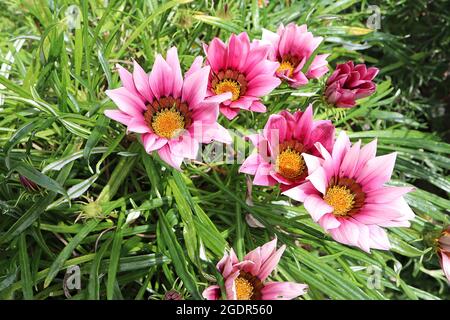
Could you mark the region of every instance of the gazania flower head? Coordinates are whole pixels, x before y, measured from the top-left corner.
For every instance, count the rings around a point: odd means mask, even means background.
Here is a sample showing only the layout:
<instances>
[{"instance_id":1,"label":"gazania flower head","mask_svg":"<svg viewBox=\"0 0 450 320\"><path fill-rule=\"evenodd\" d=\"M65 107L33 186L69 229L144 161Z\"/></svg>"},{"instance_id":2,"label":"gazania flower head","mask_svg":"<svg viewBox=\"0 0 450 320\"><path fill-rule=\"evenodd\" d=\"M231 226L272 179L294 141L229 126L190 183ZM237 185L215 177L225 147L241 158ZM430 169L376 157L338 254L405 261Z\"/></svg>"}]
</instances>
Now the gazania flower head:
<instances>
[{"instance_id":1,"label":"gazania flower head","mask_svg":"<svg viewBox=\"0 0 450 320\"><path fill-rule=\"evenodd\" d=\"M443 271L449 282L450 282L450 227L447 227L447 229L443 231L439 239L438 240L438 254L440 259L440 263Z\"/></svg>"},{"instance_id":2,"label":"gazania flower head","mask_svg":"<svg viewBox=\"0 0 450 320\"><path fill-rule=\"evenodd\" d=\"M256 185L271 186L279 183L282 190L286 190L304 182L308 172L302 153L320 155L315 146L315 142L320 142L327 150L331 151L334 138L334 127L329 120L313 121L313 110L310 104L304 112L298 111L292 114L287 111L283 111L278 114L270 116L265 126L262 134L257 134L248 136L257 149L257 153L251 155L245 160L240 169L239 172L250 174L255 176L253 182Z\"/></svg>"},{"instance_id":3,"label":"gazania flower head","mask_svg":"<svg viewBox=\"0 0 450 320\"><path fill-rule=\"evenodd\" d=\"M311 215L314 221L318 222L336 241L346 244L359 247L369 253L371 248L385 250L390 250L390 243L386 232L382 227L406 227L410 225L409 220L414 219L414 214L402 196L411 191L411 187L391 187L383 185L389 181L395 164L396 153L376 157L377 140L373 141L361 148L360 140L352 146L346 133L342 131L335 143L331 155L319 142L317 146L323 159L303 153L303 157L308 169L307 183L298 186L282 193L296 200L304 202L304 206Z\"/></svg>"},{"instance_id":4,"label":"gazania flower head","mask_svg":"<svg viewBox=\"0 0 450 320\"><path fill-rule=\"evenodd\" d=\"M249 36L245 32L238 35L232 35L227 44L223 43L219 38L214 38L209 45L204 45L204 49L207 61L211 68L208 86L208 92L209 96L220 95L226 92L230 92L232 94L230 98L220 104L220 111L229 119L233 119L238 113L240 109L258 112L266 112L266 107L260 102L260 97L267 95L280 84L280 80L273 74L279 65L277 62L269 61L267 57L270 47L269 45L262 45L256 42L250 43Z\"/></svg>"},{"instance_id":5,"label":"gazania flower head","mask_svg":"<svg viewBox=\"0 0 450 320\"><path fill-rule=\"evenodd\" d=\"M365 64L354 65L353 61L349 61L346 63L337 65L336 69L328 79L325 91L325 97L328 103L341 108L350 108L356 106L356 100L372 95L376 89L376 84L372 81L378 73L379 69L375 67L367 68Z\"/></svg>"},{"instance_id":6,"label":"gazania flower head","mask_svg":"<svg viewBox=\"0 0 450 320\"><path fill-rule=\"evenodd\" d=\"M277 266L285 248L284 244L280 249L276 250L277 239L275 239L259 247L247 254L240 263L232 248L229 254L226 253L217 265L218 270L222 273L225 283L226 295L227 300L288 300L293 299L305 293L307 289L307 285L290 282L266 282L267 278ZM212 285L204 290L203 297L209 300L219 300L221 296L220 287L217 285Z\"/></svg>"},{"instance_id":7,"label":"gazania flower head","mask_svg":"<svg viewBox=\"0 0 450 320\"><path fill-rule=\"evenodd\" d=\"M330 55L326 54L316 55L305 74L302 70L323 39L322 37L314 37L312 33L307 31L307 26L303 25L299 26L294 23L290 23L285 27L281 24L276 33L263 29L262 40L270 42L272 46L269 56L271 60L278 61L280 65L276 72L277 76L287 81L290 86L296 88L308 83L308 79L319 78L325 74L328 70L326 58Z\"/></svg>"},{"instance_id":8,"label":"gazania flower head","mask_svg":"<svg viewBox=\"0 0 450 320\"><path fill-rule=\"evenodd\" d=\"M167 52L167 56L164 60L161 55L157 56L150 75L145 72L138 63L134 62L134 70L132 74L118 65L119 74L122 82L122 87L105 92L116 104L119 110L106 110L104 115L127 126L128 131L140 133L145 150L149 153L156 150L163 161L175 168L179 169L184 158L195 159L199 148L199 143L208 143L214 140L230 144L231 138L228 132L217 123L219 104L230 98L231 94L227 93L207 98L207 91L209 67L202 67L202 59L198 56L183 79L177 52L177 48L173 47Z\"/></svg>"}]
</instances>

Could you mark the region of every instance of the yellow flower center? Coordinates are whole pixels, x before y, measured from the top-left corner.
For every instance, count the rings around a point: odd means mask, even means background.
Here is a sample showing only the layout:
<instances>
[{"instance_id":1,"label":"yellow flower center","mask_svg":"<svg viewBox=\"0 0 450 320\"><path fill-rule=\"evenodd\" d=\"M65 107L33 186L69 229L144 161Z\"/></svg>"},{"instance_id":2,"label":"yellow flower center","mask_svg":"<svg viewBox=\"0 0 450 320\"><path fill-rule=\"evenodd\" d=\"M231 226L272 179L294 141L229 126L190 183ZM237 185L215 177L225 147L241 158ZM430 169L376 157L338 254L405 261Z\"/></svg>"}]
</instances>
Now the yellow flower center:
<instances>
[{"instance_id":1,"label":"yellow flower center","mask_svg":"<svg viewBox=\"0 0 450 320\"><path fill-rule=\"evenodd\" d=\"M217 95L222 94L226 92L231 92L232 96L231 101L234 101L240 98L241 87L239 83L239 82L236 81L231 79L224 79L217 83L215 87L214 86L214 91Z\"/></svg>"},{"instance_id":2,"label":"yellow flower center","mask_svg":"<svg viewBox=\"0 0 450 320\"><path fill-rule=\"evenodd\" d=\"M240 276L238 276L235 280L234 282L236 291L237 299L238 300L251 300L254 291L254 287L250 281Z\"/></svg>"},{"instance_id":3,"label":"yellow flower center","mask_svg":"<svg viewBox=\"0 0 450 320\"><path fill-rule=\"evenodd\" d=\"M277 72L283 72L288 71L287 74L288 77L292 77L293 73L295 69L295 68L292 62L288 60L282 60L282 61L278 69L277 68Z\"/></svg>"},{"instance_id":4,"label":"yellow flower center","mask_svg":"<svg viewBox=\"0 0 450 320\"><path fill-rule=\"evenodd\" d=\"M333 214L337 216L346 216L353 207L355 203L355 195L351 191L351 190L344 186L331 186L327 191L324 197L324 201L334 209Z\"/></svg>"},{"instance_id":5,"label":"yellow flower center","mask_svg":"<svg viewBox=\"0 0 450 320\"><path fill-rule=\"evenodd\" d=\"M300 176L305 168L305 163L300 153L294 150L288 148L281 152L278 156L276 162L276 171L284 177L288 179L294 179Z\"/></svg>"},{"instance_id":6,"label":"yellow flower center","mask_svg":"<svg viewBox=\"0 0 450 320\"><path fill-rule=\"evenodd\" d=\"M175 108L165 108L154 114L151 125L154 133L162 137L169 139L177 137L183 130L185 126L184 118L179 111Z\"/></svg>"}]
</instances>

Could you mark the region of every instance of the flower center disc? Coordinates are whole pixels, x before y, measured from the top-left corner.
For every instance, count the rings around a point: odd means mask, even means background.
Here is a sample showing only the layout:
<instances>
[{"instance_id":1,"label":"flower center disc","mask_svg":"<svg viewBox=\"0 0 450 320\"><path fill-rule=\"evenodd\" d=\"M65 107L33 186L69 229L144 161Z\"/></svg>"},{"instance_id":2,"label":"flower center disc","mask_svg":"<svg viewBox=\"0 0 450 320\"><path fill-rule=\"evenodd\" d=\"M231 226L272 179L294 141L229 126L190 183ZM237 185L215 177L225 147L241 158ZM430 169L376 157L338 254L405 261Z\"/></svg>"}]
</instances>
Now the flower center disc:
<instances>
[{"instance_id":1,"label":"flower center disc","mask_svg":"<svg viewBox=\"0 0 450 320\"><path fill-rule=\"evenodd\" d=\"M254 288L251 282L248 280L240 276L238 276L235 280L235 286L237 298L237 300L251 300L252 297L254 292Z\"/></svg>"},{"instance_id":2,"label":"flower center disc","mask_svg":"<svg viewBox=\"0 0 450 320\"><path fill-rule=\"evenodd\" d=\"M284 177L288 179L294 179L300 176L303 172L305 167L305 163L300 153L289 148L280 153L277 158L276 163L276 171Z\"/></svg>"},{"instance_id":3,"label":"flower center disc","mask_svg":"<svg viewBox=\"0 0 450 320\"><path fill-rule=\"evenodd\" d=\"M168 139L174 138L181 134L185 126L184 118L179 111L176 110L176 108L165 108L154 114L152 119L151 126L155 134Z\"/></svg>"},{"instance_id":4,"label":"flower center disc","mask_svg":"<svg viewBox=\"0 0 450 320\"><path fill-rule=\"evenodd\" d=\"M337 216L346 216L353 207L355 203L355 196L350 189L345 186L331 186L327 191L324 197L324 200L326 203L334 208L333 214Z\"/></svg>"},{"instance_id":5,"label":"flower center disc","mask_svg":"<svg viewBox=\"0 0 450 320\"><path fill-rule=\"evenodd\" d=\"M293 63L289 60L282 60L279 67L278 66L277 72L285 74L289 77L292 77L294 70L295 69Z\"/></svg>"},{"instance_id":6,"label":"flower center disc","mask_svg":"<svg viewBox=\"0 0 450 320\"><path fill-rule=\"evenodd\" d=\"M217 83L215 87L214 88L214 92L217 94L222 94L226 92L231 92L232 96L231 101L235 101L235 100L239 99L241 88L240 83L236 81L231 79L224 79Z\"/></svg>"}]
</instances>

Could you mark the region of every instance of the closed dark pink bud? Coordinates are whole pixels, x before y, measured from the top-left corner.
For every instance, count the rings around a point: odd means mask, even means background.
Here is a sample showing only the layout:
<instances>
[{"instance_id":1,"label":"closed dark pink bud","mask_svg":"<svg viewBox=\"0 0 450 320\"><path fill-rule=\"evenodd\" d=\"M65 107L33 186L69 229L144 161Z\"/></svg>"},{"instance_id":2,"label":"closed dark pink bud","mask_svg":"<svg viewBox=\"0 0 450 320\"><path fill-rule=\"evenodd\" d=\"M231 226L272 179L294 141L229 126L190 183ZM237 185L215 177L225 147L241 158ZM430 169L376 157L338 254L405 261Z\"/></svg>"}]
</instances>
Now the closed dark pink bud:
<instances>
[{"instance_id":1,"label":"closed dark pink bud","mask_svg":"<svg viewBox=\"0 0 450 320\"><path fill-rule=\"evenodd\" d=\"M184 300L182 295L175 290L170 290L166 292L164 296L164 300Z\"/></svg>"},{"instance_id":2,"label":"closed dark pink bud","mask_svg":"<svg viewBox=\"0 0 450 320\"><path fill-rule=\"evenodd\" d=\"M25 187L28 191L32 192L36 192L39 191L39 186L32 181L25 177L21 175L19 175L19 178L20 182L24 188Z\"/></svg>"},{"instance_id":3,"label":"closed dark pink bud","mask_svg":"<svg viewBox=\"0 0 450 320\"><path fill-rule=\"evenodd\" d=\"M325 91L325 95L327 102L337 107L344 108L351 108L357 105L356 100L372 95L376 89L376 84L372 81L378 73L379 69L375 67L367 68L365 64L354 65L353 61L349 61L343 64L338 64L332 75L328 78Z\"/></svg>"}]
</instances>

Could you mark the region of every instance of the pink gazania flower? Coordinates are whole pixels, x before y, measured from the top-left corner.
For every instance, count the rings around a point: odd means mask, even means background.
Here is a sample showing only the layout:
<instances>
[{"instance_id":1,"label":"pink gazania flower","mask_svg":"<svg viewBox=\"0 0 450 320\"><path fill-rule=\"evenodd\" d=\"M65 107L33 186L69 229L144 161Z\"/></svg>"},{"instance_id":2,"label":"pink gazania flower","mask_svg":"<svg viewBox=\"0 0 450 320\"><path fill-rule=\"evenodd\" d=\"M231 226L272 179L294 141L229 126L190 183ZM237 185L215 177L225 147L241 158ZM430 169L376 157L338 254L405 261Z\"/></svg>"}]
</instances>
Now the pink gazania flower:
<instances>
[{"instance_id":1,"label":"pink gazania flower","mask_svg":"<svg viewBox=\"0 0 450 320\"><path fill-rule=\"evenodd\" d=\"M307 71L303 74L302 69L308 61L313 53L319 46L323 39L322 37L314 37L312 33L307 31L307 26L303 25L299 26L294 23L290 23L285 27L281 24L276 33L263 29L262 40L270 42L272 46L269 56L272 61L278 61L280 65L276 72L276 75L287 82L292 88L297 88L308 83L309 79L319 78L328 72L328 68L326 59L330 54L323 54L315 56Z\"/></svg>"},{"instance_id":2,"label":"pink gazania flower","mask_svg":"<svg viewBox=\"0 0 450 320\"><path fill-rule=\"evenodd\" d=\"M310 104L304 112L298 111L292 114L287 111L283 111L278 114L270 116L265 126L262 134L255 134L248 137L257 149L257 153L250 155L244 162L238 171L255 176L252 184L266 186L272 186L279 183L280 187L283 191L298 185L304 182L308 172L302 154L305 153L319 156L319 152L314 146L316 142L320 142L327 150L331 151L334 139L334 127L329 120L313 121L313 110Z\"/></svg>"},{"instance_id":3,"label":"pink gazania flower","mask_svg":"<svg viewBox=\"0 0 450 320\"><path fill-rule=\"evenodd\" d=\"M184 158L195 159L197 155L200 143L208 143L214 140L226 143L231 143L231 138L227 130L217 123L219 111L219 104L230 98L231 94L227 93L207 98L208 77L211 67L202 67L202 57L197 57L183 79L177 52L177 48L168 49L166 61L158 54L149 76L135 61L133 75L118 65L118 69L123 87L105 91L120 109L116 110L106 110L104 115L127 126L128 131L140 133L143 145L147 153L157 151L161 159L173 167L179 169Z\"/></svg>"},{"instance_id":4,"label":"pink gazania flower","mask_svg":"<svg viewBox=\"0 0 450 320\"><path fill-rule=\"evenodd\" d=\"M314 221L318 222L336 241L349 245L356 246L367 252L372 248L384 250L390 250L390 243L386 232L382 227L410 227L410 220L414 218L414 214L402 196L411 191L412 187L391 187L383 185L390 179L395 163L396 153L376 157L377 140L373 141L361 148L361 140L352 146L346 133L342 131L335 143L331 155L319 142L317 146L322 158L306 154L302 154L308 169L307 182L282 193L296 200L303 202L305 208L311 215Z\"/></svg>"},{"instance_id":5,"label":"pink gazania flower","mask_svg":"<svg viewBox=\"0 0 450 320\"><path fill-rule=\"evenodd\" d=\"M260 97L267 95L279 85L281 81L273 74L279 65L277 62L268 61L267 57L270 47L269 45L262 45L255 41L251 43L247 34L244 32L238 35L232 34L227 45L218 38L214 38L209 45L204 44L204 49L207 61L211 68L211 72L209 77L208 92L208 96L220 95L226 92L230 92L232 94L231 98L221 103L220 108L221 113L230 120L236 117L240 109L258 112L266 112L266 107L260 102Z\"/></svg>"},{"instance_id":6,"label":"pink gazania flower","mask_svg":"<svg viewBox=\"0 0 450 320\"><path fill-rule=\"evenodd\" d=\"M224 257L217 263L217 269L223 274L227 300L290 300L306 293L308 285L289 282L264 282L267 278L277 266L282 255L285 249L285 245L276 251L277 238L252 251L245 256L243 261L240 263L232 248L229 254L225 253ZM217 300L221 299L221 293L219 285L213 285L203 290L203 297L209 300Z\"/></svg>"},{"instance_id":7,"label":"pink gazania flower","mask_svg":"<svg viewBox=\"0 0 450 320\"><path fill-rule=\"evenodd\" d=\"M356 100L372 95L376 89L376 84L372 81L378 73L379 69L375 67L367 68L365 64L354 65L353 61L349 61L346 63L337 65L336 69L328 79L325 91L325 97L328 103L341 108L350 108L356 106Z\"/></svg>"},{"instance_id":8,"label":"pink gazania flower","mask_svg":"<svg viewBox=\"0 0 450 320\"><path fill-rule=\"evenodd\" d=\"M447 229L443 231L441 236L438 240L438 253L440 260L441 267L445 275L449 282L450 282L450 227L447 227Z\"/></svg>"}]
</instances>

